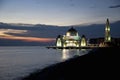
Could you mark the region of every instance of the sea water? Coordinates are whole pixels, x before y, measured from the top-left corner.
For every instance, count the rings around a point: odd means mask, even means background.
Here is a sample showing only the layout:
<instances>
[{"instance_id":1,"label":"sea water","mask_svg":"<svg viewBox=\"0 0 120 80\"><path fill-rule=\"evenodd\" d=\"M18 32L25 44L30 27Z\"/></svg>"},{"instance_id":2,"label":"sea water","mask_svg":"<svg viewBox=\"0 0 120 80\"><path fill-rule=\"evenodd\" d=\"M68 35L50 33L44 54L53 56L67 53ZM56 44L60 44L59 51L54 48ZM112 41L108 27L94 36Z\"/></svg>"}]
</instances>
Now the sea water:
<instances>
[{"instance_id":1,"label":"sea water","mask_svg":"<svg viewBox=\"0 0 120 80\"><path fill-rule=\"evenodd\" d=\"M72 49L68 50L70 49L47 49L46 47L36 46L11 46L7 47L0 47L0 80L16 80L20 79L20 78L28 75L32 72L33 72L38 69L43 69L43 68L52 64L53 64L67 60L76 56L81 56L87 54L89 50L84 50Z\"/></svg>"}]
</instances>

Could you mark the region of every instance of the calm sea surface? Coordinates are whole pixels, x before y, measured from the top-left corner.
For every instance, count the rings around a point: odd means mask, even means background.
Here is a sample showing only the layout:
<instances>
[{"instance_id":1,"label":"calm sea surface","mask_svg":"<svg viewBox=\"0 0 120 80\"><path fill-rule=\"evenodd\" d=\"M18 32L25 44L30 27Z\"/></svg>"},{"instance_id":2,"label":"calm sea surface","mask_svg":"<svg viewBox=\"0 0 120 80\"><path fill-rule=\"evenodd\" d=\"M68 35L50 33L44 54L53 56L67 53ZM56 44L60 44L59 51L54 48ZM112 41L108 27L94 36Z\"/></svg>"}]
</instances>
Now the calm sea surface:
<instances>
[{"instance_id":1,"label":"calm sea surface","mask_svg":"<svg viewBox=\"0 0 120 80\"><path fill-rule=\"evenodd\" d=\"M64 50L66 49L62 50L52 49L48 49L44 47L36 46L29 46L31 47L26 46L24 46L19 47L0 47L0 80L16 80L20 78L30 74L32 72L33 72L38 69L43 69L43 68L52 64L64 61L68 59L76 56L80 56L88 53L89 50Z\"/></svg>"}]
</instances>

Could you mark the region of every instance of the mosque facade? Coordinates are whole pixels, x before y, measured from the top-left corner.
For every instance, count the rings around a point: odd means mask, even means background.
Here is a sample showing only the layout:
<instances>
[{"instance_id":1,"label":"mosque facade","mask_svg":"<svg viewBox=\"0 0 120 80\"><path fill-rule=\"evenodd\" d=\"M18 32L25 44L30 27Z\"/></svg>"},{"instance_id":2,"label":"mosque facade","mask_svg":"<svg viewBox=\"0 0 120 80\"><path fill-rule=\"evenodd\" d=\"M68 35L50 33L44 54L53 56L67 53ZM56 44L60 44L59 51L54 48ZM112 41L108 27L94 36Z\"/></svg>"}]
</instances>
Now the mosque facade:
<instances>
[{"instance_id":1,"label":"mosque facade","mask_svg":"<svg viewBox=\"0 0 120 80\"><path fill-rule=\"evenodd\" d=\"M85 36L86 35L83 35L80 37L77 31L77 30L72 27L65 33L67 34L63 35L58 35L58 37L56 39L56 46L59 47L78 47L83 46L81 47L87 46L87 40Z\"/></svg>"}]
</instances>

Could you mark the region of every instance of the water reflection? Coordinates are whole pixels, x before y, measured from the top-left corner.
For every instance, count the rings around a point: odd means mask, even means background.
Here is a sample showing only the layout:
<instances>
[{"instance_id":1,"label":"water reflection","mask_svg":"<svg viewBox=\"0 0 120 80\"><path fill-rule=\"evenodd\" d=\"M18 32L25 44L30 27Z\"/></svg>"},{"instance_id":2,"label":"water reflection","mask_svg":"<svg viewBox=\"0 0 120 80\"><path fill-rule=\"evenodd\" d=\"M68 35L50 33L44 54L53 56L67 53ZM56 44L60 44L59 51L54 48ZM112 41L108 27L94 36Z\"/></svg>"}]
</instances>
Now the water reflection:
<instances>
[{"instance_id":1,"label":"water reflection","mask_svg":"<svg viewBox=\"0 0 120 80\"><path fill-rule=\"evenodd\" d=\"M67 49L63 49L62 52L62 60L65 60L69 58L70 57L69 52L69 50Z\"/></svg>"},{"instance_id":2,"label":"water reflection","mask_svg":"<svg viewBox=\"0 0 120 80\"><path fill-rule=\"evenodd\" d=\"M64 61L70 58L71 58L84 55L88 53L89 50L83 49L63 49L62 51L61 49L62 57L63 62Z\"/></svg>"}]
</instances>

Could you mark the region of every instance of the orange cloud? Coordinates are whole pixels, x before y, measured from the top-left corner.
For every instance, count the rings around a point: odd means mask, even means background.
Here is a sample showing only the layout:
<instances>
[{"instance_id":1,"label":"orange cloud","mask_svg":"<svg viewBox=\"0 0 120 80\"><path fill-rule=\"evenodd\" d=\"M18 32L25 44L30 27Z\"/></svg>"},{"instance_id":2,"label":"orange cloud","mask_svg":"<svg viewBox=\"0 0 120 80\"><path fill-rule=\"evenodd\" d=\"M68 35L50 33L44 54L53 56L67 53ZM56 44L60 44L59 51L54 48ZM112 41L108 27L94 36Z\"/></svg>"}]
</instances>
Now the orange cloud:
<instances>
[{"instance_id":1,"label":"orange cloud","mask_svg":"<svg viewBox=\"0 0 120 80\"><path fill-rule=\"evenodd\" d=\"M56 40L53 38L43 38L31 37L20 37L14 36L11 36L7 37L2 37L0 38L6 39L15 40L19 40L29 42L50 42Z\"/></svg>"},{"instance_id":2,"label":"orange cloud","mask_svg":"<svg viewBox=\"0 0 120 80\"><path fill-rule=\"evenodd\" d=\"M22 31L18 30L0 30L0 38L3 39L17 40L19 40L29 42L50 42L55 40L55 38L45 38L31 37L25 37L15 36L7 34L5 34L9 32L13 33L21 33L26 31L24 31L20 30ZM14 32L12 32L12 31L13 31Z\"/></svg>"}]
</instances>

